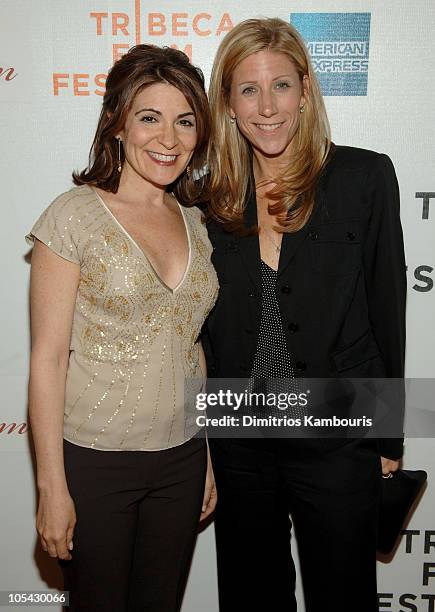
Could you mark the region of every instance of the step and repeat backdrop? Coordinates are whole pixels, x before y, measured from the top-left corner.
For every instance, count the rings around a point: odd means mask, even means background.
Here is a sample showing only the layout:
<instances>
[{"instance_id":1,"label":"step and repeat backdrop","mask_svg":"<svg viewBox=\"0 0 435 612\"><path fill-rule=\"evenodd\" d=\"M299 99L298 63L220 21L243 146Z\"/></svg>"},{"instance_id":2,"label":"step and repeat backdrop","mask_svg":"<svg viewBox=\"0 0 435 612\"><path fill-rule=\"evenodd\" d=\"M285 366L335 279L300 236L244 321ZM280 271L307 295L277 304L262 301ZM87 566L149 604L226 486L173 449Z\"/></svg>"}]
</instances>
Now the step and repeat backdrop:
<instances>
[{"instance_id":1,"label":"step and repeat backdrop","mask_svg":"<svg viewBox=\"0 0 435 612\"><path fill-rule=\"evenodd\" d=\"M180 48L209 76L214 54L222 38L241 20L255 16L278 16L295 24L307 42L325 97L335 142L385 152L393 159L401 189L401 213L405 236L408 271L408 318L407 377L433 379L435 372L435 85L435 3L431 0L279 0L240 2L215 0L0 0L0 94L1 158L2 340L0 347L0 379L2 394L0 417L0 484L3 496L0 511L1 560L0 591L56 589L62 585L56 563L39 549L34 526L35 492L26 403L29 343L28 285L29 259L24 237L39 214L54 197L71 186L71 170L85 167L101 104L107 72L113 62L134 45L143 42ZM407 439L404 466L428 470L429 486L405 529L394 556L378 560L380 612L435 612L435 445L432 437ZM218 612L214 536L212 524L200 533L182 612ZM301 612L304 608L300 582L297 589ZM433 397L428 394L426 410L433 410Z\"/></svg>"}]
</instances>

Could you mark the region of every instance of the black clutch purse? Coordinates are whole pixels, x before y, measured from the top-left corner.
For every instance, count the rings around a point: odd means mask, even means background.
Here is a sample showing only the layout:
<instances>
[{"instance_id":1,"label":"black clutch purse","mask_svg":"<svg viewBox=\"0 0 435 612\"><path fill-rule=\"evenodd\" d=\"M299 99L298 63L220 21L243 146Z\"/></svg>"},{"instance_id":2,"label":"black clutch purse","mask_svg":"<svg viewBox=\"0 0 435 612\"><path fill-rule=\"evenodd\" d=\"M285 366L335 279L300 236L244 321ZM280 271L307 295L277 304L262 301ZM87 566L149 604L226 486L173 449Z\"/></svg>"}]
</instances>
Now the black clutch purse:
<instances>
[{"instance_id":1,"label":"black clutch purse","mask_svg":"<svg viewBox=\"0 0 435 612\"><path fill-rule=\"evenodd\" d=\"M393 549L412 505L418 496L427 479L427 473L422 470L398 470L390 477L382 479L382 489L379 516L378 531L378 542L377 547L378 551L384 554L390 553Z\"/></svg>"}]
</instances>

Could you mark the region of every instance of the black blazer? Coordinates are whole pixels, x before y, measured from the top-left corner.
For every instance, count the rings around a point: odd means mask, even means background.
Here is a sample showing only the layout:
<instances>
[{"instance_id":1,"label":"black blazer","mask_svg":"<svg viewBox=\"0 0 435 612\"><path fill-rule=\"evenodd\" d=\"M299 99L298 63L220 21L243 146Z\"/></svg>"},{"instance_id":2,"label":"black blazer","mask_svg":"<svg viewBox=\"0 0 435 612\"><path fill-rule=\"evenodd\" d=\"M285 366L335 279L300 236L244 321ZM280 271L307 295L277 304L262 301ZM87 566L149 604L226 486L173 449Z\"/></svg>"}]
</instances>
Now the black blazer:
<instances>
[{"instance_id":1,"label":"black blazer","mask_svg":"<svg viewBox=\"0 0 435 612\"><path fill-rule=\"evenodd\" d=\"M337 377L404 377L405 331L406 270L399 210L399 191L393 165L386 155L360 149L336 146L319 182L313 213L305 227L296 233L283 235L276 292L287 343L298 377L322 378ZM220 295L204 326L202 337L210 377L239 378L249 376L255 355L261 315L261 273L258 235L242 236L226 232L218 223L210 222L209 235L214 248L212 259L220 281ZM402 440L384 438L380 445L381 455L398 459L402 454ZM246 202L245 223L248 227L257 222L255 191Z\"/></svg>"}]
</instances>

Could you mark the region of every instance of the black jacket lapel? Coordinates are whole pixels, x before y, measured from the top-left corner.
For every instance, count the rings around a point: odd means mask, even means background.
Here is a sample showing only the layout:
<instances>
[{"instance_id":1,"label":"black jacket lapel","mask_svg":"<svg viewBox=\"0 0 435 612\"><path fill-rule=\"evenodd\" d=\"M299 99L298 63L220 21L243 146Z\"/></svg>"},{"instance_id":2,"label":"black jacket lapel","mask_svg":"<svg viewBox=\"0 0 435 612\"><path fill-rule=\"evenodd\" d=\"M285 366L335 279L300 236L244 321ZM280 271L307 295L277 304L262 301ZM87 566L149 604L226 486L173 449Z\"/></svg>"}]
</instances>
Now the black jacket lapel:
<instances>
[{"instance_id":1,"label":"black jacket lapel","mask_svg":"<svg viewBox=\"0 0 435 612\"><path fill-rule=\"evenodd\" d=\"M243 263L248 272L257 292L261 292L261 278L260 255L259 241L257 232L249 235L242 235L238 236L238 244ZM247 201L244 224L246 229L257 225L257 211L255 189L251 189Z\"/></svg>"},{"instance_id":2,"label":"black jacket lapel","mask_svg":"<svg viewBox=\"0 0 435 612\"><path fill-rule=\"evenodd\" d=\"M285 233L283 236L278 271L278 277L282 275L285 271L301 245L310 233L310 228L316 224L321 217L322 211L325 204L327 184L334 161L334 147L332 147L329 159L321 175L316 192L314 208L309 220L303 228L297 232L293 233ZM258 233L245 236L238 236L238 244L243 262L258 292L261 291L260 249L259 244ZM245 227L250 229L253 225L257 226L257 206L253 175L245 212Z\"/></svg>"},{"instance_id":3,"label":"black jacket lapel","mask_svg":"<svg viewBox=\"0 0 435 612\"><path fill-rule=\"evenodd\" d=\"M303 228L297 232L293 233L284 233L283 237L278 270L278 276L281 276L285 271L301 245L310 235L310 230L316 223L320 221L326 202L326 192L328 181L333 164L334 154L334 146L331 150L330 157L319 179L318 186L316 190L315 200L312 214Z\"/></svg>"},{"instance_id":4,"label":"black jacket lapel","mask_svg":"<svg viewBox=\"0 0 435 612\"><path fill-rule=\"evenodd\" d=\"M298 249L309 233L309 229L313 221L314 214L313 213L305 226L297 232L293 233L284 233L283 235L278 271L278 276L280 276L284 273Z\"/></svg>"}]
</instances>

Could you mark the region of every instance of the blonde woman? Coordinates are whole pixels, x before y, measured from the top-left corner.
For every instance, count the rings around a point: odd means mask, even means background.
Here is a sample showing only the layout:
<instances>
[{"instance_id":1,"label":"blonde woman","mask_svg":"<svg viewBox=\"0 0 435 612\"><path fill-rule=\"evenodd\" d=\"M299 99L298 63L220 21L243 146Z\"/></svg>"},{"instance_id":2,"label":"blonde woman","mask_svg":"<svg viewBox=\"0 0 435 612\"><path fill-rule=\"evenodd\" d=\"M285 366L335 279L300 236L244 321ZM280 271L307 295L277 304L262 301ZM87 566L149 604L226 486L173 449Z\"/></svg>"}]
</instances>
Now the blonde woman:
<instances>
[{"instance_id":1,"label":"blonde woman","mask_svg":"<svg viewBox=\"0 0 435 612\"><path fill-rule=\"evenodd\" d=\"M386 155L355 148L335 146L331 141L328 121L318 83L301 37L291 25L279 19L251 19L238 24L221 43L213 67L209 96L212 110L212 135L209 151L210 180L209 235L214 247L213 260L221 286L220 296L203 333L209 375L222 378L289 379L289 388L302 384L302 378L361 377L403 377L406 281L397 183L392 163ZM253 439L210 440L219 498L216 514L220 607L222 612L237 610L287 612L297 610L294 593L295 573L290 546L290 513L296 530L307 612L375 612L377 608L376 569L375 565L377 513L381 476L397 470L402 451L402 439Z\"/></svg>"}]
</instances>

